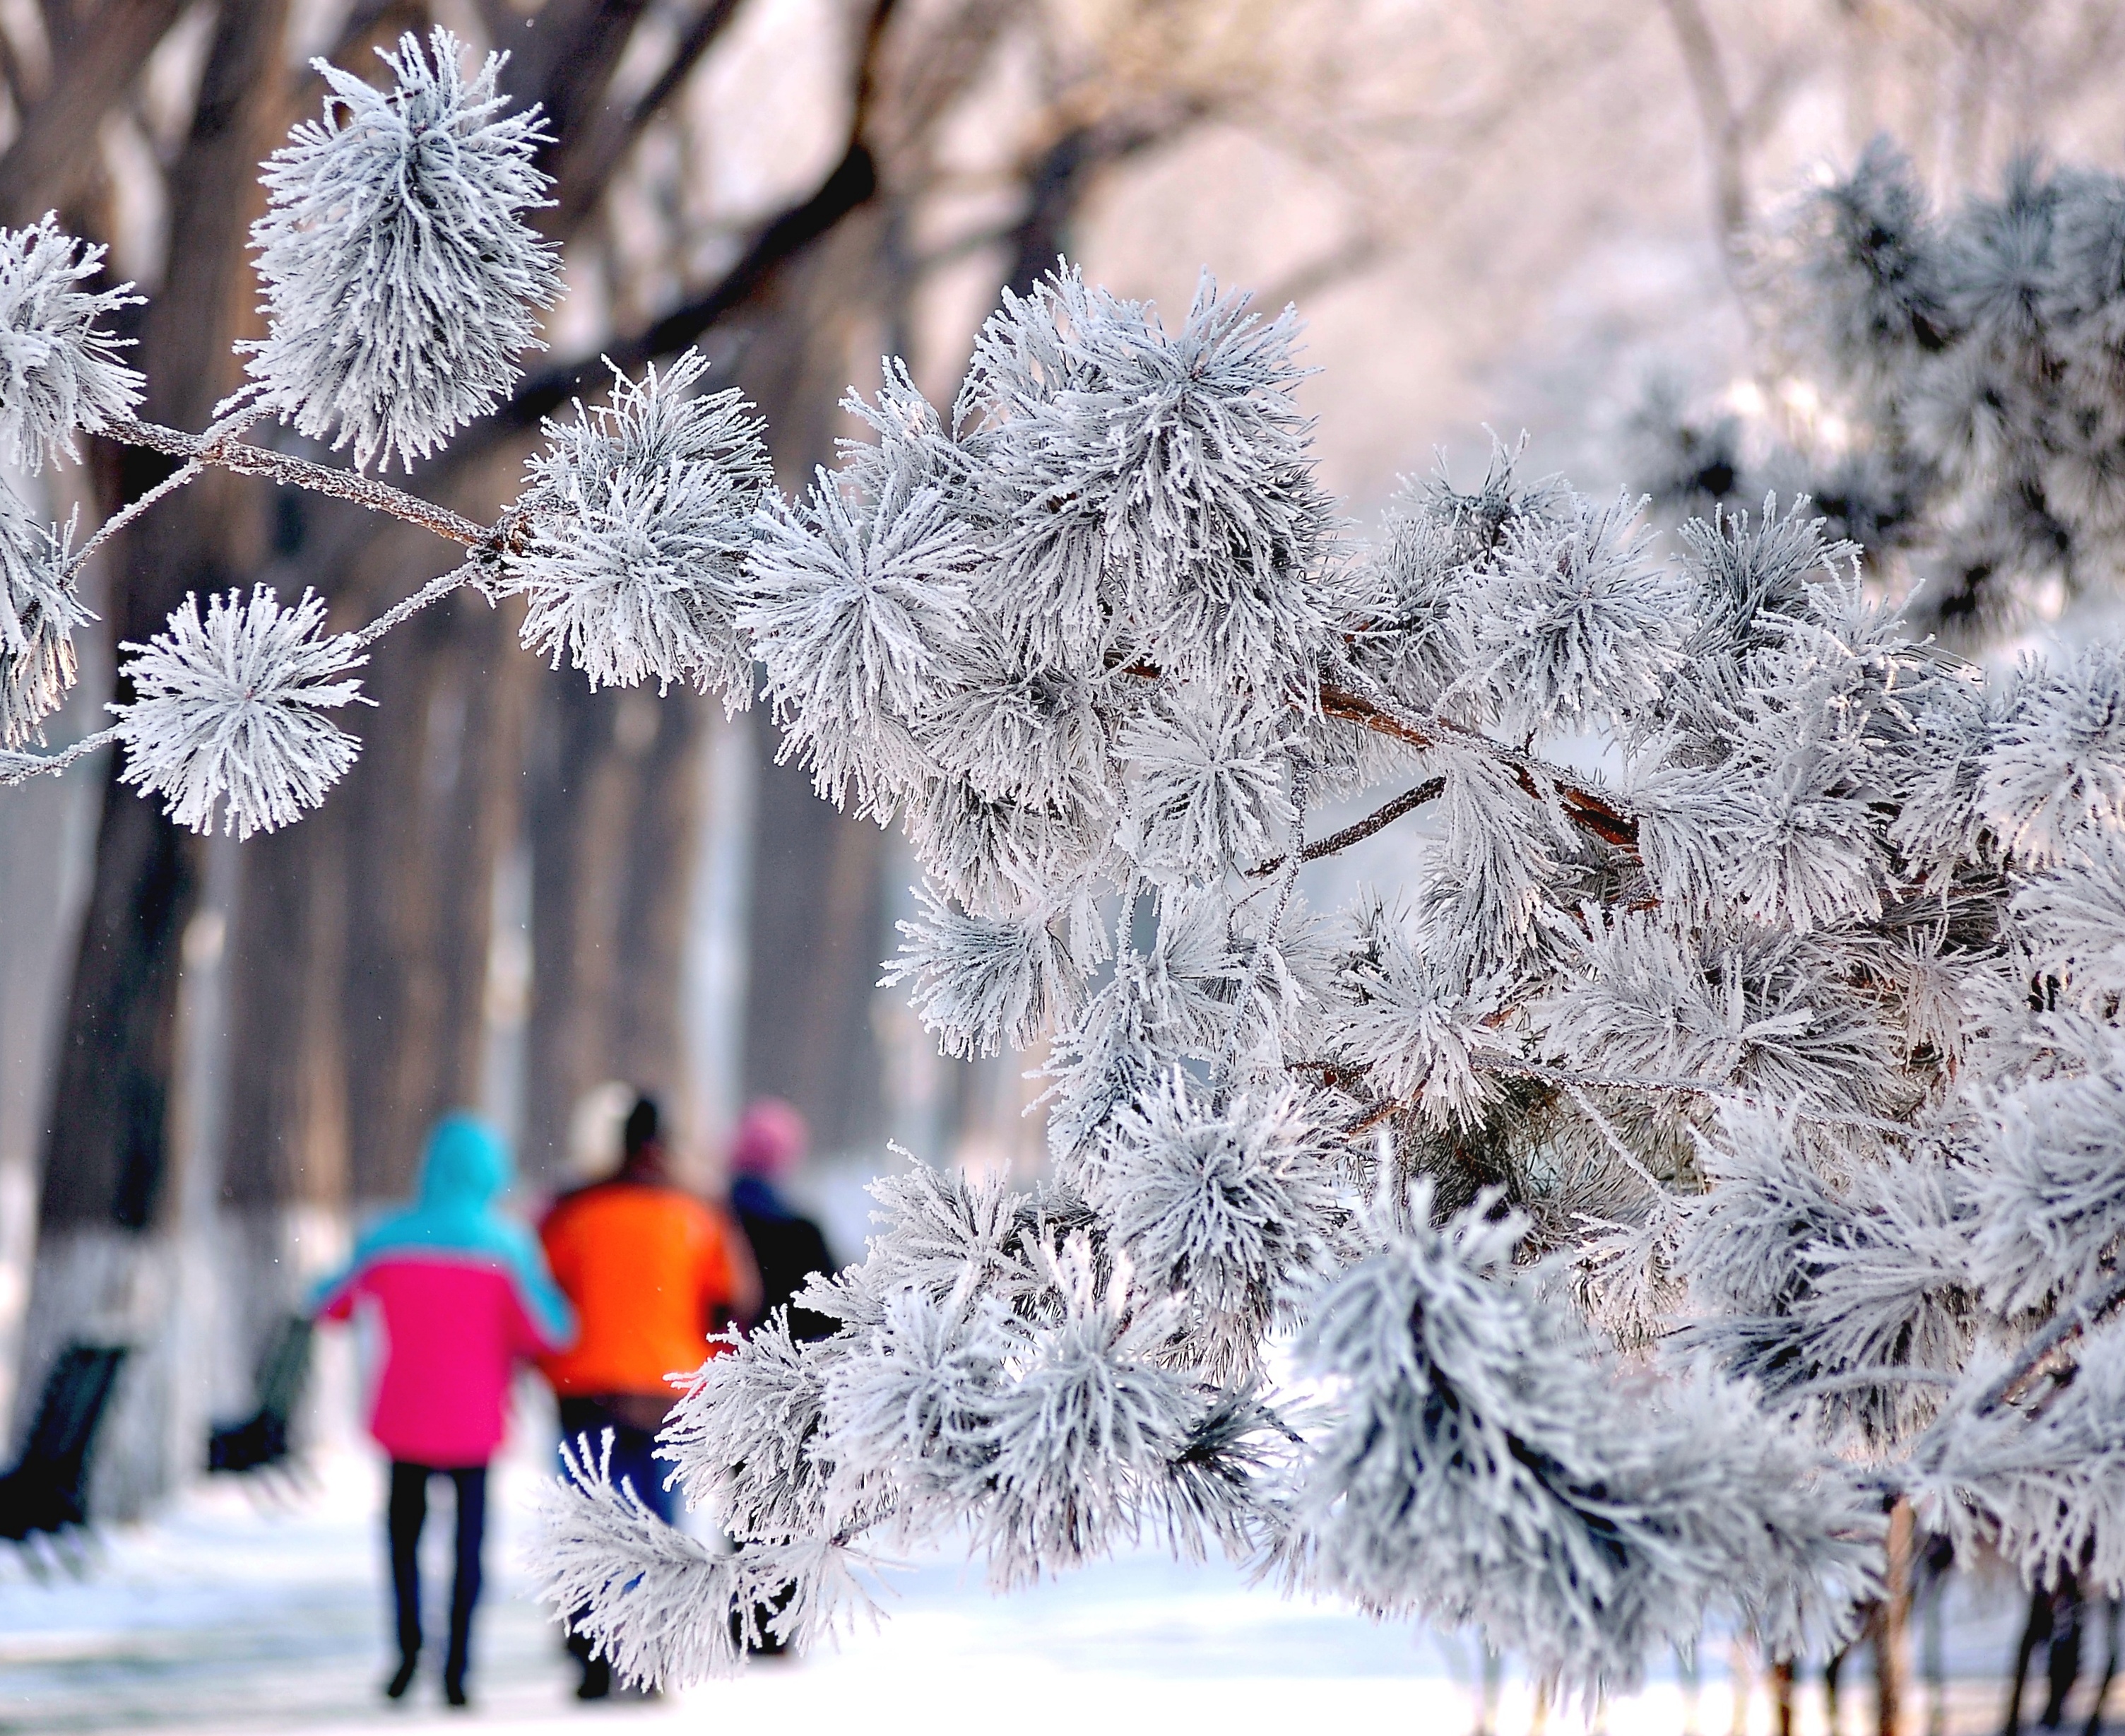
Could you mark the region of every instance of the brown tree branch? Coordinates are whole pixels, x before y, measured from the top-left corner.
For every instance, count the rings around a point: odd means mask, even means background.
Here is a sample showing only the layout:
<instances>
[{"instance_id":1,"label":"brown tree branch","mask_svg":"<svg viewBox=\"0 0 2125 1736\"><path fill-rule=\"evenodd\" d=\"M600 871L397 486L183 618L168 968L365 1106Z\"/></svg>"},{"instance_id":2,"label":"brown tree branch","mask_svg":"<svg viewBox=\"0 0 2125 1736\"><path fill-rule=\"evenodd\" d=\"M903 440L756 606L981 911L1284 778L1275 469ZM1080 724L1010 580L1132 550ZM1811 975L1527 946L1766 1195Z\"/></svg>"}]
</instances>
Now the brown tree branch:
<instances>
[{"instance_id":1,"label":"brown tree branch","mask_svg":"<svg viewBox=\"0 0 2125 1736\"><path fill-rule=\"evenodd\" d=\"M607 105L587 124L582 144L570 153L554 190L554 205L549 224L552 234L572 234L585 222L639 138L685 84L700 60L719 40L735 16L741 0L708 0L686 31L659 77L635 103L620 113Z\"/></svg>"},{"instance_id":2,"label":"brown tree branch","mask_svg":"<svg viewBox=\"0 0 2125 1736\"><path fill-rule=\"evenodd\" d=\"M1003 285L1016 295L1026 295L1068 251L1069 224L1083 204L1089 182L1101 172L1165 140L1207 111L1197 101L1177 103L1167 111L1133 114L1072 127L1048 146L1027 173L1028 196L1024 213L1004 237L1012 252Z\"/></svg>"},{"instance_id":3,"label":"brown tree branch","mask_svg":"<svg viewBox=\"0 0 2125 1736\"><path fill-rule=\"evenodd\" d=\"M1748 216L1743 158L1743 121L1728 84L1717 40L1699 0L1662 0L1675 34L1704 133L1711 174L1713 210L1722 257L1731 273L1737 262L1737 252Z\"/></svg>"},{"instance_id":4,"label":"brown tree branch","mask_svg":"<svg viewBox=\"0 0 2125 1736\"><path fill-rule=\"evenodd\" d=\"M739 260L708 291L662 316L641 332L606 347L602 355L625 373L685 348L753 300L781 271L852 214L869 205L880 191L876 162L864 135L876 99L875 60L895 0L875 0L860 64L848 144L841 158L812 194L763 225ZM438 489L507 439L534 429L603 370L601 363L586 359L544 370L524 381L509 401L463 435L425 474L424 480Z\"/></svg>"},{"instance_id":5,"label":"brown tree branch","mask_svg":"<svg viewBox=\"0 0 2125 1736\"><path fill-rule=\"evenodd\" d=\"M1379 832L1405 814L1442 796L1447 785L1444 776L1432 778L1388 802L1370 814L1342 830L1304 846L1299 853L1302 862L1316 861L1337 852ZM1250 878L1266 877L1279 870L1287 858L1280 855L1246 870Z\"/></svg>"},{"instance_id":6,"label":"brown tree branch","mask_svg":"<svg viewBox=\"0 0 2125 1736\"><path fill-rule=\"evenodd\" d=\"M490 545L497 533L455 512L358 473L227 439L213 439L129 417L113 418L102 432L111 439L184 460L206 465L329 496L404 521L451 541L474 549Z\"/></svg>"},{"instance_id":7,"label":"brown tree branch","mask_svg":"<svg viewBox=\"0 0 2125 1736\"><path fill-rule=\"evenodd\" d=\"M1367 697L1335 683L1323 682L1318 693L1322 712L1420 748L1434 748L1454 742L1470 746L1505 765L1528 795L1539 802L1553 793L1571 822L1614 847L1636 855L1638 835L1638 821L1614 799L1597 793L1562 769L1489 739L1481 733L1439 718L1419 723L1400 716Z\"/></svg>"}]
</instances>

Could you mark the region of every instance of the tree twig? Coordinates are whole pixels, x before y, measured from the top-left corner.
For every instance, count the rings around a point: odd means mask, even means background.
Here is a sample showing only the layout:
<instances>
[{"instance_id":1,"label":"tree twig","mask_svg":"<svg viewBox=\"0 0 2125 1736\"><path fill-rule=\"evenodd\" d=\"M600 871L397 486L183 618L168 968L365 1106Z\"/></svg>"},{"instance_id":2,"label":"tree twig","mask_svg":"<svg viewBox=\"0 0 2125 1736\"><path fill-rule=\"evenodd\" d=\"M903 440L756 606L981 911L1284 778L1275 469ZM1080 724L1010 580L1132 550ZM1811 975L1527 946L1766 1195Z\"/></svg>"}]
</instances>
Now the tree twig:
<instances>
[{"instance_id":1,"label":"tree twig","mask_svg":"<svg viewBox=\"0 0 2125 1736\"><path fill-rule=\"evenodd\" d=\"M484 564L477 555L455 568L436 577L368 625L346 636L353 645L365 649L415 614L467 584Z\"/></svg>"},{"instance_id":2,"label":"tree twig","mask_svg":"<svg viewBox=\"0 0 2125 1736\"><path fill-rule=\"evenodd\" d=\"M68 562L64 578L71 584L100 548L115 534L163 498L196 479L205 469L205 460L193 458L109 517Z\"/></svg>"},{"instance_id":3,"label":"tree twig","mask_svg":"<svg viewBox=\"0 0 2125 1736\"><path fill-rule=\"evenodd\" d=\"M2015 1361L1981 1394L1972 1408L1979 1414L1992 1410L2012 1399L2036 1372L2045 1358L2125 1303L2125 1280L2119 1280L2094 1304L2061 1311L2024 1346Z\"/></svg>"},{"instance_id":4,"label":"tree twig","mask_svg":"<svg viewBox=\"0 0 2125 1736\"><path fill-rule=\"evenodd\" d=\"M119 734L115 726L83 738L56 753L44 755L0 749L0 786L12 786L40 775L59 772L96 752L116 742Z\"/></svg>"},{"instance_id":5,"label":"tree twig","mask_svg":"<svg viewBox=\"0 0 2125 1736\"><path fill-rule=\"evenodd\" d=\"M1446 780L1442 776L1432 778L1397 797L1364 818L1336 833L1304 846L1298 854L1302 863L1318 860L1341 851L1382 830L1403 815L1440 797L1446 789ZM1246 870L1249 878L1265 878L1279 870L1288 858L1280 854Z\"/></svg>"},{"instance_id":6,"label":"tree twig","mask_svg":"<svg viewBox=\"0 0 2125 1736\"><path fill-rule=\"evenodd\" d=\"M1855 1370L1840 1374L1823 1376L1779 1394L1779 1398L1807 1398L1893 1381L1953 1386L1958 1377L1950 1372L1919 1367L1898 1366Z\"/></svg>"},{"instance_id":7,"label":"tree twig","mask_svg":"<svg viewBox=\"0 0 2125 1736\"><path fill-rule=\"evenodd\" d=\"M236 474L254 476L341 499L400 519L453 542L474 549L491 545L497 533L452 511L361 474L225 438L214 439L125 416L112 418L101 432L112 439L196 463L214 465Z\"/></svg>"},{"instance_id":8,"label":"tree twig","mask_svg":"<svg viewBox=\"0 0 2125 1736\"><path fill-rule=\"evenodd\" d=\"M1572 822L1613 846L1636 855L1638 840L1638 821L1617 799L1596 791L1573 775L1531 756L1493 741L1479 731L1437 716L1417 720L1400 715L1395 709L1336 683L1323 682L1319 689L1319 701L1323 714L1350 722L1419 748L1435 748L1449 742L1472 747L1505 765L1530 798L1543 802L1546 784Z\"/></svg>"}]
</instances>

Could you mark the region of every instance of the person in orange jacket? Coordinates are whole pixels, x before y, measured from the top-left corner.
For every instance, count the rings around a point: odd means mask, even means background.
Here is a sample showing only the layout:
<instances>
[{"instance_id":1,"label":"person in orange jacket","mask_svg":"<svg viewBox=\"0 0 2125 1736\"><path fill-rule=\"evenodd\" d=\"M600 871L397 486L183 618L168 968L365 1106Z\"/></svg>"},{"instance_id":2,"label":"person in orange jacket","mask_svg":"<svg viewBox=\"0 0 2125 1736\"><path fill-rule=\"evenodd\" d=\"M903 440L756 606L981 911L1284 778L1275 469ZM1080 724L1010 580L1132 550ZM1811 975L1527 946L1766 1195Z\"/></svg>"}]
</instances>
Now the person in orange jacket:
<instances>
[{"instance_id":1,"label":"person in orange jacket","mask_svg":"<svg viewBox=\"0 0 2125 1736\"><path fill-rule=\"evenodd\" d=\"M563 1440L595 1455L607 1430L612 1434L610 1473L668 1523L674 1517L674 1494L664 1486L671 1463L657 1455L655 1437L679 1396L674 1381L727 1347L708 1343L709 1335L756 1314L760 1285L746 1242L719 1213L678 1186L670 1174L657 1104L642 1095L626 1119L620 1167L613 1177L561 1196L540 1224L539 1238L554 1281L575 1310L579 1331L572 1348L541 1358L541 1368L558 1397ZM584 1663L580 1698L601 1699L610 1692L610 1664L572 1636L570 1647Z\"/></svg>"}]
</instances>

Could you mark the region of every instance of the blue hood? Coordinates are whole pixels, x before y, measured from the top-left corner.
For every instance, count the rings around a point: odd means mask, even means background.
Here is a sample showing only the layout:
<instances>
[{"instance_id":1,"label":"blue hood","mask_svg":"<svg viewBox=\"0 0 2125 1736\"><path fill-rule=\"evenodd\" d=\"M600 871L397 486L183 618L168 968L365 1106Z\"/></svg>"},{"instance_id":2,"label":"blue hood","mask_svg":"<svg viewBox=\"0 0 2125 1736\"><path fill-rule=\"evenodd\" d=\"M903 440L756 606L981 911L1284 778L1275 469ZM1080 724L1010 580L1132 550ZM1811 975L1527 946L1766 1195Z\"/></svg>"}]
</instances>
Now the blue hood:
<instances>
[{"instance_id":1,"label":"blue hood","mask_svg":"<svg viewBox=\"0 0 2125 1736\"><path fill-rule=\"evenodd\" d=\"M422 1162L417 1194L420 1210L483 1210L510 1185L512 1167L508 1148L497 1130L473 1116L454 1112L441 1120L429 1136Z\"/></svg>"},{"instance_id":2,"label":"blue hood","mask_svg":"<svg viewBox=\"0 0 2125 1736\"><path fill-rule=\"evenodd\" d=\"M525 1227L499 1213L492 1204L511 1179L512 1165L507 1142L488 1123L470 1114L457 1111L444 1116L432 1130L423 1154L416 1204L388 1215L359 1238L349 1267L318 1285L315 1295L321 1301L367 1263L389 1254L415 1248L472 1255L497 1262L513 1274L528 1308L558 1341L568 1342L573 1335L572 1312L552 1281L538 1243Z\"/></svg>"}]
</instances>

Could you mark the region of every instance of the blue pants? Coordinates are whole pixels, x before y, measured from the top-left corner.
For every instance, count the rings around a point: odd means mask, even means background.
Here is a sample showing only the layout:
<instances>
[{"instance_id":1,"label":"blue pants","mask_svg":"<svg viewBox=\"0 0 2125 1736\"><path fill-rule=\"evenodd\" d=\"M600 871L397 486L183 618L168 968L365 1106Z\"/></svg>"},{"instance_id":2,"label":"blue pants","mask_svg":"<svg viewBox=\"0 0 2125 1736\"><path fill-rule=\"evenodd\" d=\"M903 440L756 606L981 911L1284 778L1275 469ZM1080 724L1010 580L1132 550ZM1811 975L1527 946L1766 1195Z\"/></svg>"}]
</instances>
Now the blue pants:
<instances>
[{"instance_id":1,"label":"blue pants","mask_svg":"<svg viewBox=\"0 0 2125 1736\"><path fill-rule=\"evenodd\" d=\"M603 1434L609 1429L613 1436L610 1464L613 1484L628 1485L648 1508L667 1524L674 1522L676 1493L664 1486L675 1462L657 1454L653 1432L629 1424L596 1399L564 1397L558 1403L561 1437L591 1463L597 1462Z\"/></svg>"},{"instance_id":2,"label":"blue pants","mask_svg":"<svg viewBox=\"0 0 2125 1736\"><path fill-rule=\"evenodd\" d=\"M676 1495L663 1484L674 1462L657 1454L654 1433L626 1422L595 1399L563 1397L558 1401L562 1441L583 1461L594 1465L600 1460L605 1433L610 1432L610 1476L615 1486L628 1486L666 1525L674 1521ZM607 1659L595 1653L580 1625L587 1611L577 1611L570 1621L566 1646L582 1663L583 1677L577 1696L585 1700L604 1699L611 1691L611 1667Z\"/></svg>"}]
</instances>

